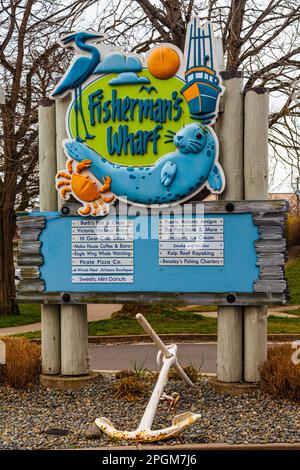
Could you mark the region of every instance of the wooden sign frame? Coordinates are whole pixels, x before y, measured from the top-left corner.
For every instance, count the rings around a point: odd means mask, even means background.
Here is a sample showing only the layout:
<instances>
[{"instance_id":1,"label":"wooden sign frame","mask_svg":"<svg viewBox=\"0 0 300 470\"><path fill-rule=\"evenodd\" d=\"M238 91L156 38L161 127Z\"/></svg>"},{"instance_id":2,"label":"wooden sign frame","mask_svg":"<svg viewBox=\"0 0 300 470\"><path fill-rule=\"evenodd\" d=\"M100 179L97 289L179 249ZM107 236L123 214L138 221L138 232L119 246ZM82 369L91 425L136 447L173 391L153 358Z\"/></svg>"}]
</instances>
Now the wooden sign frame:
<instances>
[{"instance_id":1,"label":"wooden sign frame","mask_svg":"<svg viewBox=\"0 0 300 470\"><path fill-rule=\"evenodd\" d=\"M281 304L286 302L287 294L287 284L284 272L284 264L287 258L285 232L285 223L288 206L287 201L275 201L216 201L203 203L205 214L240 214L251 213L253 222L258 228L259 238L254 242L257 258L257 265L260 269L259 277L253 286L253 293L228 292L221 293L183 292L60 292L45 292L45 285L44 280L40 278L40 268L44 262L41 252L41 243L39 237L46 224L46 217L31 215L18 217L17 223L20 237L18 263L21 268L21 280L17 287L17 298L19 302L31 302L55 304L76 303L97 303L156 302L184 304L223 305L235 304L233 305ZM77 214L78 204L70 204L62 208L62 212L67 217Z\"/></svg>"}]
</instances>

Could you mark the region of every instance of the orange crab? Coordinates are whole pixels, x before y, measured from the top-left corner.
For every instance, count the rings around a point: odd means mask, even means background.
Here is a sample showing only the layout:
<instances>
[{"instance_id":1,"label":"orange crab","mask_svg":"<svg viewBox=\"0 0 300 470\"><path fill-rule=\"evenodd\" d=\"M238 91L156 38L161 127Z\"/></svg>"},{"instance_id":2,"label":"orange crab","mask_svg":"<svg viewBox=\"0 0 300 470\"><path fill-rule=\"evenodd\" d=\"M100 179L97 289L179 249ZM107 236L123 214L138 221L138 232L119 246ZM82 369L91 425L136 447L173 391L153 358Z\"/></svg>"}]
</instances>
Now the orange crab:
<instances>
[{"instance_id":1,"label":"orange crab","mask_svg":"<svg viewBox=\"0 0 300 470\"><path fill-rule=\"evenodd\" d=\"M66 165L66 171L59 171L56 176L56 188L59 192L61 197L66 200L69 199L71 194L83 205L77 212L83 216L93 215L91 216L106 215L109 211L109 206L107 205L114 201L115 197L110 191L111 182L111 178L107 176L103 178L103 185L90 173L83 175L82 172L88 169L91 164L91 160L86 159L74 166L73 160L68 158ZM104 193L111 193L108 195L104 196Z\"/></svg>"}]
</instances>

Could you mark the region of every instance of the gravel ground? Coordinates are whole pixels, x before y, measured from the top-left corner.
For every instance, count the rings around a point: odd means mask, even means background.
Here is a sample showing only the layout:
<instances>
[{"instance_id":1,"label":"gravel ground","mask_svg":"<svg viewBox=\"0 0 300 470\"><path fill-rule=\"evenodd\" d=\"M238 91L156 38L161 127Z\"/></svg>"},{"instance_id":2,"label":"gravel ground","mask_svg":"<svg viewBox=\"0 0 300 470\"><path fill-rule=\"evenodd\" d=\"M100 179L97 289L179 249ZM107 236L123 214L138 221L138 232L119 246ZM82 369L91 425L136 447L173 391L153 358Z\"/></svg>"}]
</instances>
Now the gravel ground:
<instances>
[{"instance_id":1,"label":"gravel ground","mask_svg":"<svg viewBox=\"0 0 300 470\"><path fill-rule=\"evenodd\" d=\"M148 400L150 392L141 400L131 403L113 398L111 388L112 378L104 377L94 384L79 391L56 391L48 389L34 388L28 391L18 391L0 386L0 449L60 449L84 447L94 447L117 444L103 434L96 440L87 439L85 433L93 424L96 417L104 416L108 418L120 429L134 430L138 424ZM169 381L166 389L166 393L179 392L180 399L175 410L169 411L167 402L161 402L154 424L155 428L169 426L174 415L187 411L201 412L203 419L183 432L175 439L169 440L167 444L178 443L188 443L213 442L234 444L239 443L291 443L300 442L300 405L289 401L274 399L258 391L254 394L231 397L219 395L210 388L205 378L193 390L179 382ZM50 427L70 432L63 436L55 436L45 433Z\"/></svg>"}]
</instances>

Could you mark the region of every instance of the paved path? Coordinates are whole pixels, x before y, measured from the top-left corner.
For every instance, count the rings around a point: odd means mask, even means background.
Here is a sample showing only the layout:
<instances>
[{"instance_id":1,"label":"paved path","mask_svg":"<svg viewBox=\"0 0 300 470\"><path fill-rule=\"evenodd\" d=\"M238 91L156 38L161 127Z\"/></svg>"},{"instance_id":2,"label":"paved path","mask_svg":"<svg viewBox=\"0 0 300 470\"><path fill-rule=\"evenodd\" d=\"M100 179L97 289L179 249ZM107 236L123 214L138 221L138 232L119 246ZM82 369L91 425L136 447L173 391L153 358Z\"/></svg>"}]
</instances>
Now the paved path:
<instances>
[{"instance_id":1,"label":"paved path","mask_svg":"<svg viewBox=\"0 0 300 470\"><path fill-rule=\"evenodd\" d=\"M108 345L89 345L90 365L92 370L110 370L131 369L138 366L142 366L150 370L157 370L156 357L158 350L153 344L144 343L142 344L130 344ZM178 357L181 365L186 365L191 362L196 366L200 367L202 363L201 371L208 373L216 373L216 343L180 343L178 346Z\"/></svg>"},{"instance_id":2,"label":"paved path","mask_svg":"<svg viewBox=\"0 0 300 470\"><path fill-rule=\"evenodd\" d=\"M156 345L145 343L137 344L101 345L93 344L89 346L90 365L92 370L110 370L131 369L137 367L144 367L150 370L157 370L156 357L158 351ZM180 364L184 366L190 363L200 368L201 366L201 372L208 373L216 373L217 347L217 343L178 343L178 357ZM267 347L274 346L275 343L269 343Z\"/></svg>"},{"instance_id":3,"label":"paved path","mask_svg":"<svg viewBox=\"0 0 300 470\"><path fill-rule=\"evenodd\" d=\"M297 316L298 315L287 313L291 310L295 310L299 308L300 308L300 305L290 305L288 306L281 306L269 308L267 316L274 316L284 318L296 318ZM193 310L193 308L198 307L196 306L191 306L193 305L186 307L179 307L178 310L184 310L188 311L204 316L204 317L217 318L217 311L199 312Z\"/></svg>"}]
</instances>

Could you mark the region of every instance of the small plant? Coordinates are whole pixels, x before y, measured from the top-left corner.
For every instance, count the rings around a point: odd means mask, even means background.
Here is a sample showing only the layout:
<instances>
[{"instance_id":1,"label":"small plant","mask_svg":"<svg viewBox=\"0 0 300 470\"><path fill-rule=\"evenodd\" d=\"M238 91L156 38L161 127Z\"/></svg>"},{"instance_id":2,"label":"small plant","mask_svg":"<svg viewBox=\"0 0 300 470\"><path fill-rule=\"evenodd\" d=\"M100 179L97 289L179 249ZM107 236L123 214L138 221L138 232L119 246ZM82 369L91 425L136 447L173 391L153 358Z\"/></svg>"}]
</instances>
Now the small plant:
<instances>
[{"instance_id":1,"label":"small plant","mask_svg":"<svg viewBox=\"0 0 300 470\"><path fill-rule=\"evenodd\" d=\"M286 398L297 401L300 401L300 364L294 364L292 360L292 356L295 351L289 344L282 344L284 345L275 346L269 349L267 361L263 364L260 371L261 373L261 387L263 391L271 395L282 398Z\"/></svg>"},{"instance_id":2,"label":"small plant","mask_svg":"<svg viewBox=\"0 0 300 470\"><path fill-rule=\"evenodd\" d=\"M289 215L287 221L286 228L287 232L287 236L288 246L289 248L296 245L300 245L300 217L295 215Z\"/></svg>"},{"instance_id":3,"label":"small plant","mask_svg":"<svg viewBox=\"0 0 300 470\"><path fill-rule=\"evenodd\" d=\"M27 338L5 337L1 339L6 343L6 364L2 367L3 375L3 379L4 383L18 389L26 388L32 386L38 382L38 379L41 368L41 349L39 345L30 341Z\"/></svg>"},{"instance_id":4,"label":"small plant","mask_svg":"<svg viewBox=\"0 0 300 470\"><path fill-rule=\"evenodd\" d=\"M140 362L137 360L131 360L131 363L134 374L134 376L138 379L144 378L148 371L148 370L145 366L145 365L147 358L147 357L141 362Z\"/></svg>"},{"instance_id":5,"label":"small plant","mask_svg":"<svg viewBox=\"0 0 300 470\"><path fill-rule=\"evenodd\" d=\"M201 370L203 363L203 357L200 366L198 366L191 361L184 367L183 368L184 371L193 383L195 383L199 381L201 374ZM169 379L174 380L181 380L181 378L176 371L172 368L169 373Z\"/></svg>"},{"instance_id":6,"label":"small plant","mask_svg":"<svg viewBox=\"0 0 300 470\"><path fill-rule=\"evenodd\" d=\"M159 316L169 314L171 315L178 312L177 308L173 305L169 304L161 304L159 303L151 304L129 303L125 303L119 311L113 313L111 317L113 319L120 319L131 318L135 319L136 313L141 313L145 316L150 314Z\"/></svg>"},{"instance_id":7,"label":"small plant","mask_svg":"<svg viewBox=\"0 0 300 470\"><path fill-rule=\"evenodd\" d=\"M115 382L114 387L114 398L123 399L130 402L135 401L139 399L144 395L145 389L145 385L139 380L134 376L130 377L125 377L120 379Z\"/></svg>"}]
</instances>

